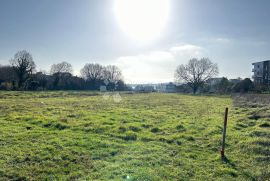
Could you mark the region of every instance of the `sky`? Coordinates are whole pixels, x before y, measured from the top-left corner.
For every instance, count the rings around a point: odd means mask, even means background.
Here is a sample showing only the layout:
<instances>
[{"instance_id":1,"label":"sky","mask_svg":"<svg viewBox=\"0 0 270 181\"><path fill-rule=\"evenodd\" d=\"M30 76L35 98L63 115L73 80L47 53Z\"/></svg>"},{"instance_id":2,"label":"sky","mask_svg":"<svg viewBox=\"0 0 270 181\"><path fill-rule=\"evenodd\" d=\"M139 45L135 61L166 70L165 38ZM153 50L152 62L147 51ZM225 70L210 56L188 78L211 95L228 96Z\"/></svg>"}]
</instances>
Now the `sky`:
<instances>
[{"instance_id":1,"label":"sky","mask_svg":"<svg viewBox=\"0 0 270 181\"><path fill-rule=\"evenodd\" d=\"M122 71L126 83L153 83L174 81L174 72L178 65L187 63L189 59L207 57L219 65L219 77L224 76L229 78L246 77L251 77L252 62L270 60L270 21L269 0L167 0L169 5L166 10L166 15L161 16L165 9L153 0L143 0L150 2L144 6L145 2L137 6L122 8L121 0L0 0L0 64L5 66L18 50L26 50L31 53L37 66L37 70L44 70L49 71L51 65L59 62L66 61L72 64L74 70L74 74L79 75L80 69L87 63L98 63L103 65L116 64ZM143 41L137 41L125 30L125 25L130 25L145 33L155 34L154 39ZM122 10L116 9L116 1L121 5ZM142 17L142 22L137 22L137 17ZM152 25L162 22L162 25L156 27ZM151 34L146 34L148 38Z\"/></svg>"}]
</instances>

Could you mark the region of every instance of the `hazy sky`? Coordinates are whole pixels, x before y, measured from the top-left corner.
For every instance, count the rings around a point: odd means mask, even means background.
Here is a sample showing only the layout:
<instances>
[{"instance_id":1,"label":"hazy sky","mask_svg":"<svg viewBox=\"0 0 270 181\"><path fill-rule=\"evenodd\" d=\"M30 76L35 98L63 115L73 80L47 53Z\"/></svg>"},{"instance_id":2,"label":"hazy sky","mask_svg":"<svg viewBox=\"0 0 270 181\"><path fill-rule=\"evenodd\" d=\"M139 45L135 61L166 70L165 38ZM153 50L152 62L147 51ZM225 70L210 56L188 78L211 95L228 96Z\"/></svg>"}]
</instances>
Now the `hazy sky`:
<instances>
[{"instance_id":1,"label":"hazy sky","mask_svg":"<svg viewBox=\"0 0 270 181\"><path fill-rule=\"evenodd\" d=\"M70 62L73 66L75 74L79 74L79 70L86 63L115 64L121 68L126 81L130 83L144 83L173 81L174 71L177 65L185 63L192 57L208 57L214 62L218 63L220 70L220 76L226 76L230 78L243 77L251 77L251 62L270 59L270 0L171 0L169 14L165 26L159 30L160 34L154 39L145 43L137 42L124 32L116 17L114 0L0 0L0 64L8 64L8 60L19 50L24 49L31 52L39 70L48 70L52 64L64 61ZM138 14L142 11L134 9ZM150 6L149 12L153 11ZM151 3L154 8L155 3Z\"/></svg>"}]
</instances>

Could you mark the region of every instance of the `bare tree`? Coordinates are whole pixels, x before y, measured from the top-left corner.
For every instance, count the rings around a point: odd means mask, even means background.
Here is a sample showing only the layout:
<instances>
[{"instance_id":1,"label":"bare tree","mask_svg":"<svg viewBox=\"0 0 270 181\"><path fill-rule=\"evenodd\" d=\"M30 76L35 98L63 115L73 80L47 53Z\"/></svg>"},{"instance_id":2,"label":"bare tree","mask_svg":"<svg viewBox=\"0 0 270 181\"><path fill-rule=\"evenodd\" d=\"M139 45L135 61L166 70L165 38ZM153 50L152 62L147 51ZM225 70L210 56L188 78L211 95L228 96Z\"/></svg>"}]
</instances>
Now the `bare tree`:
<instances>
[{"instance_id":1,"label":"bare tree","mask_svg":"<svg viewBox=\"0 0 270 181\"><path fill-rule=\"evenodd\" d=\"M70 75L73 71L72 66L71 64L64 61L65 62L57 63L59 64L54 64L51 66L51 70L50 71L51 75L58 73L70 73Z\"/></svg>"},{"instance_id":2,"label":"bare tree","mask_svg":"<svg viewBox=\"0 0 270 181\"><path fill-rule=\"evenodd\" d=\"M86 64L81 70L81 74L84 79L88 81L94 81L101 80L103 78L103 74L104 68L99 64Z\"/></svg>"},{"instance_id":3,"label":"bare tree","mask_svg":"<svg viewBox=\"0 0 270 181\"><path fill-rule=\"evenodd\" d=\"M120 80L122 79L122 75L121 71L117 66L113 65L110 65L106 66L103 73L104 73L104 78L108 81L112 83L116 83Z\"/></svg>"},{"instance_id":4,"label":"bare tree","mask_svg":"<svg viewBox=\"0 0 270 181\"><path fill-rule=\"evenodd\" d=\"M64 61L64 62L59 63L57 64L53 64L51 67L50 73L53 77L53 89L59 89L61 88L60 84L62 83L60 82L66 82L61 84L66 84L66 83L72 76L73 69L71 64Z\"/></svg>"},{"instance_id":5,"label":"bare tree","mask_svg":"<svg viewBox=\"0 0 270 181\"><path fill-rule=\"evenodd\" d=\"M121 71L117 66L113 65L109 65L107 66L106 66L103 72L104 76L105 83L107 83L107 85L106 85L108 90L116 90L118 86L121 79L122 79L122 75Z\"/></svg>"},{"instance_id":6,"label":"bare tree","mask_svg":"<svg viewBox=\"0 0 270 181\"><path fill-rule=\"evenodd\" d=\"M177 82L183 82L188 84L192 89L194 95L197 91L199 87L200 88L208 79L212 78L217 75L219 73L217 64L213 63L207 58L203 58L199 60L196 58L192 58L194 59L189 60L188 64L178 66L175 72L175 78Z\"/></svg>"},{"instance_id":7,"label":"bare tree","mask_svg":"<svg viewBox=\"0 0 270 181\"><path fill-rule=\"evenodd\" d=\"M25 82L35 70L35 66L36 67L31 54L25 50L24 50L17 52L14 56L14 58L10 60L10 62L15 71L18 78L18 86L20 89Z\"/></svg>"}]
</instances>

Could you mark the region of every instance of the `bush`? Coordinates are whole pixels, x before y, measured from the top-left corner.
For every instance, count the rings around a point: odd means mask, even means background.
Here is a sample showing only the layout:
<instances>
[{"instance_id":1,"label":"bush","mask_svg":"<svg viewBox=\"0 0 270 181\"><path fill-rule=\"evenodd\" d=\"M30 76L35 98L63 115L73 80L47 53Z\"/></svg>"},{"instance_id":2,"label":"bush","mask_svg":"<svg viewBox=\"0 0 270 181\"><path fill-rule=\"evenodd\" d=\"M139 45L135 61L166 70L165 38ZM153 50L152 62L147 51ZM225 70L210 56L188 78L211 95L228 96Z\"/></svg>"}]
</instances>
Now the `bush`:
<instances>
[{"instance_id":1,"label":"bush","mask_svg":"<svg viewBox=\"0 0 270 181\"><path fill-rule=\"evenodd\" d=\"M129 141L133 141L137 140L137 135L135 133L129 132L123 137L124 140Z\"/></svg>"},{"instance_id":2,"label":"bush","mask_svg":"<svg viewBox=\"0 0 270 181\"><path fill-rule=\"evenodd\" d=\"M241 92L245 93L251 91L254 87L253 82L248 78L245 79L238 83L233 86L233 91L236 92Z\"/></svg>"},{"instance_id":3,"label":"bush","mask_svg":"<svg viewBox=\"0 0 270 181\"><path fill-rule=\"evenodd\" d=\"M155 127L156 128L152 128L151 131L152 133L156 133L160 131L160 129Z\"/></svg>"}]
</instances>

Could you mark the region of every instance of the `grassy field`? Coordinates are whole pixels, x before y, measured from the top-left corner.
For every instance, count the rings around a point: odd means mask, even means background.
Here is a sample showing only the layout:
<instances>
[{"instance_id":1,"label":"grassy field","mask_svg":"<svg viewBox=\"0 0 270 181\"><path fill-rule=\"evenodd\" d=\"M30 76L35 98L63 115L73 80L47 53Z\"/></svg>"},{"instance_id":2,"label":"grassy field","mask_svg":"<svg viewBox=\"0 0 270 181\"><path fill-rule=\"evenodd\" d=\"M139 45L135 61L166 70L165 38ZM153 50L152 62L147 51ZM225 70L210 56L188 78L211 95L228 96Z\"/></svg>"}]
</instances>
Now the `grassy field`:
<instances>
[{"instance_id":1,"label":"grassy field","mask_svg":"<svg viewBox=\"0 0 270 181\"><path fill-rule=\"evenodd\" d=\"M112 98L104 99L101 94L90 92L0 92L0 180L263 180L270 180L270 107L266 97L253 100L254 95L249 98L237 96L233 98L224 96L194 96L174 94L121 94L122 102L115 102ZM224 162L220 158L220 149L222 134L224 108L229 107L229 117L227 135L226 154L227 158Z\"/></svg>"}]
</instances>

